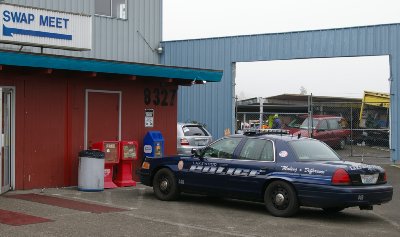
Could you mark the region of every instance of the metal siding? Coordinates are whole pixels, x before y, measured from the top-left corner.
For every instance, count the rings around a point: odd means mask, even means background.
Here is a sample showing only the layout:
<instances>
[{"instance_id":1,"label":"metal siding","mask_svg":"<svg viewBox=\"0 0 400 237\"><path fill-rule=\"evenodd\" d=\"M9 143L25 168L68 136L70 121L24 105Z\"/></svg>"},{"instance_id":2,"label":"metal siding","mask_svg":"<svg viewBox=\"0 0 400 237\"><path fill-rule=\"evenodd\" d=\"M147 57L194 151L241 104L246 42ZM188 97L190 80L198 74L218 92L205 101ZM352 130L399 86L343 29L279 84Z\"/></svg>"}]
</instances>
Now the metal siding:
<instances>
[{"instance_id":1,"label":"metal siding","mask_svg":"<svg viewBox=\"0 0 400 237\"><path fill-rule=\"evenodd\" d=\"M160 64L160 59L159 54L152 50L140 36L137 30L144 36L153 49L158 47L162 38L162 0L127 0L128 13L127 20L123 20L97 16L94 16L94 0L39 0L7 0L3 2L8 3L41 8L52 10L80 13L93 15L93 33L92 50L83 52L52 49L44 49L45 53L50 54L89 58L135 62L154 64ZM40 48L24 46L23 52L31 52L40 53ZM7 49L18 50L21 46L8 45L0 44L0 48Z\"/></svg>"},{"instance_id":2,"label":"metal siding","mask_svg":"<svg viewBox=\"0 0 400 237\"><path fill-rule=\"evenodd\" d=\"M221 83L210 83L202 86L180 87L179 96L178 119L183 121L189 118L206 124L215 138L222 137L226 128L234 129L234 102L232 88L234 81L232 77L232 63L240 62L299 59L306 58L315 58L361 56L390 55L391 78L393 79L391 87L392 135L392 159L399 160L400 156L398 151L400 147L399 130L399 123L395 122L399 119L399 104L398 94L400 90L399 82L400 74L398 67L400 63L400 24L383 25L324 30L270 34L237 36L216 38L177 41L163 42L164 52L161 59L162 64L174 66L206 67L212 69L224 70L224 74Z\"/></svg>"}]
</instances>

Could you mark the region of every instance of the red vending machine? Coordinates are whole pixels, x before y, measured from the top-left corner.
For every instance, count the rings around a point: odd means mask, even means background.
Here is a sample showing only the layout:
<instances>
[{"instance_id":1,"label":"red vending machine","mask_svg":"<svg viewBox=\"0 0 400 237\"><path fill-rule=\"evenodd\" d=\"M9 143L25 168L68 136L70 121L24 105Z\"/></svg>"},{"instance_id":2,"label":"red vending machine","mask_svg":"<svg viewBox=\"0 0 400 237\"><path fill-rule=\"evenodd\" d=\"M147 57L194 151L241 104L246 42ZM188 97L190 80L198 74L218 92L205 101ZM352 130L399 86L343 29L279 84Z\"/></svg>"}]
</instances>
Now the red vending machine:
<instances>
[{"instance_id":1,"label":"red vending machine","mask_svg":"<svg viewBox=\"0 0 400 237\"><path fill-rule=\"evenodd\" d=\"M136 141L121 141L120 144L120 150L121 148L120 155L120 161L118 165L118 169L117 176L115 180L115 184L120 187L135 186L137 182L133 181L132 172L132 165L133 161L138 159L138 155L137 153L138 149L138 145Z\"/></svg>"},{"instance_id":2,"label":"red vending machine","mask_svg":"<svg viewBox=\"0 0 400 237\"><path fill-rule=\"evenodd\" d=\"M103 142L99 142L92 144L92 149L96 149L104 152L105 154L105 159L104 178L104 188L115 188L118 186L113 182L114 166L115 164L119 163L120 153L119 141L101 141Z\"/></svg>"}]
</instances>

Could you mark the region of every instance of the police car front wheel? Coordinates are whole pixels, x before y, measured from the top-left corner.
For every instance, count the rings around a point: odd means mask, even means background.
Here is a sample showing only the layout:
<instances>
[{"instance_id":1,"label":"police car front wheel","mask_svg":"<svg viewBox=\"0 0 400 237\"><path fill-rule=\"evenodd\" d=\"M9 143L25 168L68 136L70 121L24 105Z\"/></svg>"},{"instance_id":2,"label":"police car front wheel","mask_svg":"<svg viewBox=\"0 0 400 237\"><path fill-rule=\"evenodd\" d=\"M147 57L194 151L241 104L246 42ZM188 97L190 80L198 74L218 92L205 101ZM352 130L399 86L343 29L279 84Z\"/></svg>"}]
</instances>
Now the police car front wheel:
<instances>
[{"instance_id":1,"label":"police car front wheel","mask_svg":"<svg viewBox=\"0 0 400 237\"><path fill-rule=\"evenodd\" d=\"M167 168L161 168L155 175L153 181L153 190L157 198L161 200L168 201L173 200L177 198L179 194L179 189L177 183L177 181L172 171Z\"/></svg>"},{"instance_id":2,"label":"police car front wheel","mask_svg":"<svg viewBox=\"0 0 400 237\"><path fill-rule=\"evenodd\" d=\"M294 189L291 185L286 182L282 181L274 181L268 185L265 191L264 197L264 201L267 209L272 215L280 217L286 217L294 215L299 209L299 205L296 193Z\"/></svg>"}]
</instances>

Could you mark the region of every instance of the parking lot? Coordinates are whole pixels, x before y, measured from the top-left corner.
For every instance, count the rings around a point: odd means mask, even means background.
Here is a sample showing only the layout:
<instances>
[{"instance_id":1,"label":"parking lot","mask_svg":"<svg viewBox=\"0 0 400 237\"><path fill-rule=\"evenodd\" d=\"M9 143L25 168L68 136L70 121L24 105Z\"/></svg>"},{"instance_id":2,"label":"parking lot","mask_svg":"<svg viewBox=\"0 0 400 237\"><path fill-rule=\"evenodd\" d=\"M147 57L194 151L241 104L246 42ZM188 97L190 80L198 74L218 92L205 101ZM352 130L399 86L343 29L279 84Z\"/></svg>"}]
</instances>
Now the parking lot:
<instances>
[{"instance_id":1,"label":"parking lot","mask_svg":"<svg viewBox=\"0 0 400 237\"><path fill-rule=\"evenodd\" d=\"M379 206L375 206L373 211L361 211L357 208L349 208L340 213L332 215L324 214L320 209L302 208L297 216L290 218L279 218L271 216L265 209L263 204L225 199L221 199L194 195L183 195L178 202L165 202L157 200L153 194L152 189L138 184L137 187L110 189L100 192L80 192L73 188L19 191L10 192L0 197L0 209L14 211L49 219L48 222L16 226L0 224L0 236L399 236L400 230L400 166L393 166L388 158L377 158L365 157L364 162L382 165L387 171L388 180L394 187L394 194L392 202ZM8 197L12 195L34 193L73 200L124 209L120 211L104 213L95 213L65 208ZM346 160L360 161L360 157L346 158Z\"/></svg>"}]
</instances>

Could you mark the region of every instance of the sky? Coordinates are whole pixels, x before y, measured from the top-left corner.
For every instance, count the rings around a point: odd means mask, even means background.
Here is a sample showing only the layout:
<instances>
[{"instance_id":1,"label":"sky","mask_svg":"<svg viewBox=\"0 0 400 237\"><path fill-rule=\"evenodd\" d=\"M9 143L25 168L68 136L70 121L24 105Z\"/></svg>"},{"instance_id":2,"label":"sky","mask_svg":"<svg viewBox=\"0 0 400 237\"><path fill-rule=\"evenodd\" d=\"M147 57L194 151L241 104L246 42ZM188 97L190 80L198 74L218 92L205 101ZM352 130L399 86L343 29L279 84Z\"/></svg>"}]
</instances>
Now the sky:
<instances>
[{"instance_id":1,"label":"sky","mask_svg":"<svg viewBox=\"0 0 400 237\"><path fill-rule=\"evenodd\" d=\"M400 0L258 0L163 0L163 40L170 40L191 39L256 34L338 28L357 26L396 23L400 23ZM381 56L377 57L365 57L297 60L275 61L265 62L237 63L236 72L236 95L241 99L256 97L267 97L287 93L300 93L300 88L304 87L308 94L320 96L334 96L360 98L365 90L369 90L381 92L389 92L389 85L390 69L388 56Z\"/></svg>"}]
</instances>

